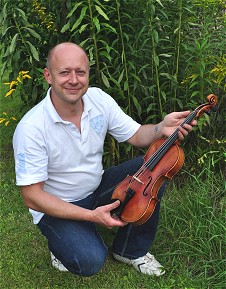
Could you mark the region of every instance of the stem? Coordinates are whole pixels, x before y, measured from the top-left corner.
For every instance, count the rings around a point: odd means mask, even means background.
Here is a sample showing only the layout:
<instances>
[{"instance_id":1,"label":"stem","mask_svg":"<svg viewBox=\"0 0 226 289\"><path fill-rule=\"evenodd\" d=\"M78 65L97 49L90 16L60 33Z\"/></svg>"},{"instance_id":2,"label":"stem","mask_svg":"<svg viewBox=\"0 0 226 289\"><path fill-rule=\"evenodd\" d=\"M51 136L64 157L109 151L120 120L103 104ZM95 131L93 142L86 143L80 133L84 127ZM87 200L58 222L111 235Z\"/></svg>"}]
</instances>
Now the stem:
<instances>
[{"instance_id":1,"label":"stem","mask_svg":"<svg viewBox=\"0 0 226 289\"><path fill-rule=\"evenodd\" d=\"M131 104L130 93L129 82L128 71L126 55L125 50L125 46L123 37L123 33L122 28L120 14L120 5L119 0L116 0L117 8L118 25L119 25L120 36L122 48L122 58L125 70L125 75L128 87L127 89L128 101L128 114L131 115Z\"/></svg>"},{"instance_id":2,"label":"stem","mask_svg":"<svg viewBox=\"0 0 226 289\"><path fill-rule=\"evenodd\" d=\"M101 84L100 68L98 52L97 41L97 39L95 31L95 26L93 22L93 16L91 0L88 0L88 4L90 17L91 27L92 36L94 44L94 52L96 63L96 74L99 84Z\"/></svg>"},{"instance_id":3,"label":"stem","mask_svg":"<svg viewBox=\"0 0 226 289\"><path fill-rule=\"evenodd\" d=\"M151 8L153 7L149 7L150 2L147 2L146 9L148 17L149 30L150 30L152 46L153 56L154 67L155 73L155 77L157 89L158 101L161 118L163 118L163 111L162 106L161 93L159 76L158 65L156 62L157 57L156 48L156 44L153 32L153 25L152 25L154 13L151 13Z\"/></svg>"},{"instance_id":4,"label":"stem","mask_svg":"<svg viewBox=\"0 0 226 289\"><path fill-rule=\"evenodd\" d=\"M180 0L179 5L179 15L178 30L178 34L177 47L176 64L175 77L177 81L178 79L179 63L180 51L181 35L182 18L182 0ZM175 87L174 90L174 98L178 97L177 96L177 87ZM175 111L175 106L174 109Z\"/></svg>"},{"instance_id":5,"label":"stem","mask_svg":"<svg viewBox=\"0 0 226 289\"><path fill-rule=\"evenodd\" d=\"M13 17L16 27L21 38L21 40L29 56L30 56L29 61L32 66L32 64L30 60L32 58L32 54L30 52L30 50L29 50L27 45L23 37L23 35L19 26L15 18L15 15L13 15Z\"/></svg>"}]
</instances>

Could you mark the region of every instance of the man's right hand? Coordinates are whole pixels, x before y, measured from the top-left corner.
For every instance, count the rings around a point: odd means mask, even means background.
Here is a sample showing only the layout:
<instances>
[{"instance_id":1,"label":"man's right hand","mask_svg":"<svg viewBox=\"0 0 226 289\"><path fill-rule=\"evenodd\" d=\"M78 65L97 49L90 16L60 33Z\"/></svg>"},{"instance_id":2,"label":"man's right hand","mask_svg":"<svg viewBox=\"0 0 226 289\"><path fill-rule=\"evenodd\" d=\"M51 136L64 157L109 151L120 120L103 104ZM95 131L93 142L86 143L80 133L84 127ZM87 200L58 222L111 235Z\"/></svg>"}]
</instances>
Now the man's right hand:
<instances>
[{"instance_id":1,"label":"man's right hand","mask_svg":"<svg viewBox=\"0 0 226 289\"><path fill-rule=\"evenodd\" d=\"M127 225L127 223L121 220L115 215L111 215L111 211L116 208L120 205L120 201L118 200L113 203L103 206L98 207L94 210L93 211L93 222L104 226L110 229L114 227L122 227L126 225Z\"/></svg>"}]
</instances>

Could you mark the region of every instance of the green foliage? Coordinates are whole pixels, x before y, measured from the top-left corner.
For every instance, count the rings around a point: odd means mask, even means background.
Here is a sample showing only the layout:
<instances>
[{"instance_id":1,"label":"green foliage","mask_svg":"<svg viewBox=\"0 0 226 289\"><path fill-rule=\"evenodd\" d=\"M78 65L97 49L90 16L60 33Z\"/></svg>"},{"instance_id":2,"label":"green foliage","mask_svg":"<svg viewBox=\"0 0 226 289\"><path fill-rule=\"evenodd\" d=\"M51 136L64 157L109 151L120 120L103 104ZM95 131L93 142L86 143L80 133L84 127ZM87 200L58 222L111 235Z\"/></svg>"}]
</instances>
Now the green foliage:
<instances>
[{"instance_id":1,"label":"green foliage","mask_svg":"<svg viewBox=\"0 0 226 289\"><path fill-rule=\"evenodd\" d=\"M113 96L123 109L127 113L141 123L158 122L168 113L174 110L194 109L199 102L203 103L208 94L213 93L219 97L219 111L213 121L207 117L200 121L198 135L189 136L188 149L190 153L188 160L198 159L209 151L217 151L216 147L212 146L215 138L222 142L224 138L225 106L226 100L225 93L226 67L224 50L226 45L225 32L225 2L214 0L168 0L164 1L156 0L103 1L95 0L80 1L56 0L53 5L51 0L21 0L17 3L9 0L2 0L2 11L0 12L2 53L2 65L1 76L5 73L7 69L12 69L9 78L10 83L21 70L28 71L32 78L26 85L27 97L21 99L26 106L32 106L44 97L48 85L43 78L42 71L49 48L62 41L72 41L81 45L88 53L91 63L91 75L90 84L98 86ZM138 153L126 145L116 146L110 138L106 145L105 163L118 162L124 158L130 157ZM202 138L210 139L210 147L206 147L205 142L200 142L199 134ZM220 153L217 157L220 163L223 159Z\"/></svg>"}]
</instances>

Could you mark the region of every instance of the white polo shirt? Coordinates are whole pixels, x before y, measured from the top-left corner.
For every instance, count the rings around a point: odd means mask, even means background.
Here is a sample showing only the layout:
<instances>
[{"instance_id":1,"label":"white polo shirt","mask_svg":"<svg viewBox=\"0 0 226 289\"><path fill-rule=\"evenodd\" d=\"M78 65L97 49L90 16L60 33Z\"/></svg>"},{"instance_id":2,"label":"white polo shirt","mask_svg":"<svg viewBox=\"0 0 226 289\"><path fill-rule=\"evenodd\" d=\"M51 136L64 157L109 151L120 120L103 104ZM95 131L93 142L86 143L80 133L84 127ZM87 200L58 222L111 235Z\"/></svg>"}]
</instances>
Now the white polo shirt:
<instances>
[{"instance_id":1,"label":"white polo shirt","mask_svg":"<svg viewBox=\"0 0 226 289\"><path fill-rule=\"evenodd\" d=\"M109 133L119 142L127 141L139 129L140 125L125 114L112 97L100 89L94 87L88 89L87 93L83 96L84 110L81 120L81 134L73 123L61 119L51 102L49 89L45 98L25 115L19 123L14 133L13 142L15 158L16 182L18 186L22 186L34 184L45 181L44 190L51 194L60 198L65 201L70 202L76 201L84 198L93 193L100 183L103 172L102 161L104 143L107 132ZM35 225L39 222L43 214L30 209Z\"/></svg>"}]
</instances>

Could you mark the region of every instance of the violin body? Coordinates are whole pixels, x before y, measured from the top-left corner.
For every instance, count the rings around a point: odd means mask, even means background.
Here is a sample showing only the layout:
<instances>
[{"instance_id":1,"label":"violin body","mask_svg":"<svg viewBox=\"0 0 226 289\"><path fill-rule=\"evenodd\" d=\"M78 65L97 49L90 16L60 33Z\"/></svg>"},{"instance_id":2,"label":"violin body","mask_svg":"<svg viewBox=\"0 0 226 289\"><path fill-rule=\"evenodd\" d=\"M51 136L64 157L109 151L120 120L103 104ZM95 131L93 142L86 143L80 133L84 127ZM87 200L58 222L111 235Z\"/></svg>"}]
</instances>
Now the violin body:
<instances>
[{"instance_id":1,"label":"violin body","mask_svg":"<svg viewBox=\"0 0 226 289\"><path fill-rule=\"evenodd\" d=\"M123 221L137 225L145 223L152 215L159 200L158 193L163 183L167 180L172 180L173 178L183 165L185 157L182 149L177 142L178 142L178 129L176 129L172 135L165 139L158 140L150 146L144 158L144 163L140 169L132 176L127 176L115 189L112 195L112 201L120 200L120 205L110 213L117 215ZM206 97L208 102L197 107L194 111L189 114L181 125L188 124L195 118L199 118L204 113L208 113L212 109L216 109L217 98L213 93Z\"/></svg>"},{"instance_id":2,"label":"violin body","mask_svg":"<svg viewBox=\"0 0 226 289\"><path fill-rule=\"evenodd\" d=\"M131 223L138 225L142 224L148 220L152 214L159 200L158 197L158 192L163 183L168 179L171 180L175 175L181 168L184 162L185 157L183 151L181 147L175 143L167 152L161 159L158 163L158 166L155 166L152 170L140 171L136 178L132 176L128 176L117 186L112 195L112 199L117 199L123 202L126 197L127 190L130 189L136 192L141 191L141 194L134 194L132 198L128 202L124 208L120 216L121 219L126 222ZM149 148L144 158L145 162L153 156L154 154L165 141L165 139L160 139L153 143Z\"/></svg>"}]
</instances>

